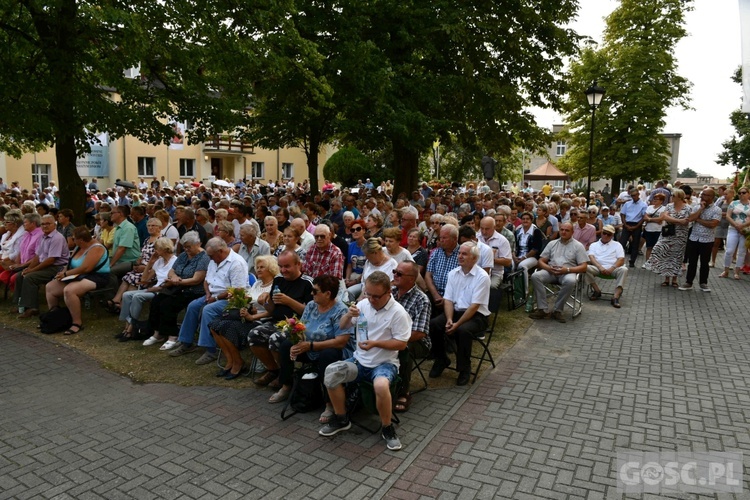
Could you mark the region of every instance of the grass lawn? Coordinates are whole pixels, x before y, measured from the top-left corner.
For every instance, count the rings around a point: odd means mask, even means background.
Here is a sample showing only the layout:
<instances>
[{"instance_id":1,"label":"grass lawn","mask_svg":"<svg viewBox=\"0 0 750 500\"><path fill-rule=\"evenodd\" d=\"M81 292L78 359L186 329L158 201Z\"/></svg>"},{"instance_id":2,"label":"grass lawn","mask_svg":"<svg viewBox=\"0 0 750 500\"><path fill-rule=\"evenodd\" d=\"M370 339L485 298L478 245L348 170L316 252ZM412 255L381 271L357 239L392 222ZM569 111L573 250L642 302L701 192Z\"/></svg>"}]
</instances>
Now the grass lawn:
<instances>
[{"instance_id":1,"label":"grass lawn","mask_svg":"<svg viewBox=\"0 0 750 500\"><path fill-rule=\"evenodd\" d=\"M119 342L112 337L123 329L123 324L118 318L95 304L90 310L84 310L84 329L80 334L65 336L61 334L45 335L37 331L38 318L18 319L15 314L3 312L0 316L0 323L3 327L25 332L74 349L87 355L99 362L104 368L127 377L138 383L165 383L189 386L222 386L238 388L256 387L248 376L229 381L214 376L218 369L215 363L197 367L194 362L201 354L201 350L174 359L158 349L159 345L144 348L141 341ZM507 312L503 307L497 322L490 349L495 359L512 346L531 324L522 308ZM447 369L440 378L430 380L430 389L454 386L457 373ZM423 381L415 373L412 378L413 389L418 389ZM429 361L421 366L426 375L433 363ZM492 366L486 360L482 368L482 374ZM482 353L475 343L475 353ZM46 311L46 306L42 305L42 311ZM246 360L249 351L245 350ZM6 312L9 307L6 300Z\"/></svg>"}]
</instances>

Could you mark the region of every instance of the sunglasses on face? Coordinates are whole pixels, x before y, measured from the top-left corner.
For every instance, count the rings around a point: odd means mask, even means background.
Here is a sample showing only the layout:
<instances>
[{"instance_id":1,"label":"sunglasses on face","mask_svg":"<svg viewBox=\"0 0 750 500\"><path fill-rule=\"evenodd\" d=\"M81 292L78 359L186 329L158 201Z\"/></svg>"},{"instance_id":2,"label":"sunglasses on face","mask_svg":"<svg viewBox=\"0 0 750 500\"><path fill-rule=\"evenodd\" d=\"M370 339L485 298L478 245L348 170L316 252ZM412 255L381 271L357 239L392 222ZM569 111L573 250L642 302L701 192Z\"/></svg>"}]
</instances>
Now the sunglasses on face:
<instances>
[{"instance_id":1,"label":"sunglasses on face","mask_svg":"<svg viewBox=\"0 0 750 500\"><path fill-rule=\"evenodd\" d=\"M317 240L323 240L325 239L327 235L314 235L314 238Z\"/></svg>"},{"instance_id":2,"label":"sunglasses on face","mask_svg":"<svg viewBox=\"0 0 750 500\"><path fill-rule=\"evenodd\" d=\"M375 300L375 301L379 300L386 295L390 294L389 293L389 292L377 295L366 293L368 292L364 292L364 295L369 299Z\"/></svg>"},{"instance_id":3,"label":"sunglasses on face","mask_svg":"<svg viewBox=\"0 0 750 500\"><path fill-rule=\"evenodd\" d=\"M394 276L398 277L402 277L407 276L405 277L411 276L415 276L413 275L404 273L398 270L393 270L392 272Z\"/></svg>"},{"instance_id":4,"label":"sunglasses on face","mask_svg":"<svg viewBox=\"0 0 750 500\"><path fill-rule=\"evenodd\" d=\"M361 231L364 229L361 227L354 227L350 230L353 232L356 232Z\"/></svg>"}]
</instances>

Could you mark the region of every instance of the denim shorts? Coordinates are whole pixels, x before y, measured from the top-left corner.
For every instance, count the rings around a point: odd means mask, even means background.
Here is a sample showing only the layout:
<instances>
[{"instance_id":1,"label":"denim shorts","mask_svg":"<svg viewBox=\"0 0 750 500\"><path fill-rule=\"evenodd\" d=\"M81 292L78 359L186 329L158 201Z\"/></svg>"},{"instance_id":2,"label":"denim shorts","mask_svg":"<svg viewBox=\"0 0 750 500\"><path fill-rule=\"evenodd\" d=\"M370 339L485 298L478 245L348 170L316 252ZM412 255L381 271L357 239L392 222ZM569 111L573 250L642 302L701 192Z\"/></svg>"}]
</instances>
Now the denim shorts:
<instances>
[{"instance_id":1,"label":"denim shorts","mask_svg":"<svg viewBox=\"0 0 750 500\"><path fill-rule=\"evenodd\" d=\"M340 361L333 363L327 367L324 379L325 385L330 388L344 383L355 382L360 382L364 380L372 382L379 377L385 377L391 384L398 374L398 369L395 364L387 363L371 368L364 367L352 357L346 360Z\"/></svg>"}]
</instances>

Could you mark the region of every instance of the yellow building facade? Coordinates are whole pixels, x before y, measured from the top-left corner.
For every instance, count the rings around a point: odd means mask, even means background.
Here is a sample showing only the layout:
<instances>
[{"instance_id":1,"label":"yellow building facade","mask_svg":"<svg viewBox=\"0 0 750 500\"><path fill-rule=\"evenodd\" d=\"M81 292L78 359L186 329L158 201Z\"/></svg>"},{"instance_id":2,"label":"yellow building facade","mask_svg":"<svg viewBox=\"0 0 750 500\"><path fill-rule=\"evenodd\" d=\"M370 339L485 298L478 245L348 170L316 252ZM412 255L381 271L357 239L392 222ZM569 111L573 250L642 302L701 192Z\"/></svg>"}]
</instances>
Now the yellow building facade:
<instances>
[{"instance_id":1,"label":"yellow building facade","mask_svg":"<svg viewBox=\"0 0 750 500\"><path fill-rule=\"evenodd\" d=\"M149 145L133 137L125 137L109 142L102 136L103 145L93 147L92 154L78 160L78 172L83 179L98 178L100 189L113 186L117 179L128 180L137 184L139 179L165 178L171 186L181 179L189 181L193 179L206 182L213 180L224 179L234 183L241 178L258 180L265 184L270 181L294 179L297 183L309 178L306 155L301 148L286 148L271 150L258 148L225 135L217 137L211 141L195 144ZM0 175L9 186L12 181L18 181L23 188L31 188L35 181L43 188L53 181L60 182L53 148L44 151L26 154L18 160L0 152ZM319 155L318 177L322 183L322 167L334 151L333 146L324 146Z\"/></svg>"}]
</instances>

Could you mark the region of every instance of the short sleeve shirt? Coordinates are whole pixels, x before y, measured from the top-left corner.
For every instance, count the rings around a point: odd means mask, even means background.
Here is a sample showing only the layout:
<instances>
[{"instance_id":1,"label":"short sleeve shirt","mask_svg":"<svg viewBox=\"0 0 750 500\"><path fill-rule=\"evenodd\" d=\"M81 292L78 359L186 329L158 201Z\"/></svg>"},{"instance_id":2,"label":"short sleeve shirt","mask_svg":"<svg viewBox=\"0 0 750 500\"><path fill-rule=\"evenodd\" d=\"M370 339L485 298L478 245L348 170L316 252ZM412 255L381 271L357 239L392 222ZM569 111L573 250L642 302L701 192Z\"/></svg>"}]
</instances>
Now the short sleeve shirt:
<instances>
[{"instance_id":1,"label":"short sleeve shirt","mask_svg":"<svg viewBox=\"0 0 750 500\"><path fill-rule=\"evenodd\" d=\"M427 271L431 273L433 282L440 295L444 294L447 281L448 273L452 270L458 267L458 245L448 257L442 248L437 248L432 254L428 262Z\"/></svg>"},{"instance_id":2,"label":"short sleeve shirt","mask_svg":"<svg viewBox=\"0 0 750 500\"><path fill-rule=\"evenodd\" d=\"M715 228L710 228L698 223L694 223L692 231L689 238L692 241L696 241L702 243L710 243L714 242L714 232ZM718 207L713 204L711 204L704 209L699 217L700 220L708 220L706 221L715 220L720 221L722 214L721 208Z\"/></svg>"},{"instance_id":3,"label":"short sleeve shirt","mask_svg":"<svg viewBox=\"0 0 750 500\"><path fill-rule=\"evenodd\" d=\"M126 220L125 220L118 225L116 225L113 242L113 250L117 250L117 248L122 247L126 248L125 252L118 261L120 262L136 262L140 256L141 251L141 247L136 228L133 224Z\"/></svg>"},{"instance_id":4,"label":"short sleeve shirt","mask_svg":"<svg viewBox=\"0 0 750 500\"><path fill-rule=\"evenodd\" d=\"M561 267L573 267L589 261L585 248L581 243L572 238L565 243L560 239L554 240L546 246L541 255L542 258L547 258L549 265Z\"/></svg>"},{"instance_id":5,"label":"short sleeve shirt","mask_svg":"<svg viewBox=\"0 0 750 500\"><path fill-rule=\"evenodd\" d=\"M172 268L176 275L183 279L188 279L193 277L196 272L203 271L207 271L210 259L204 250L191 258L185 251L179 255ZM184 292L191 294L202 294L205 292L202 282L191 287L186 288Z\"/></svg>"}]
</instances>

